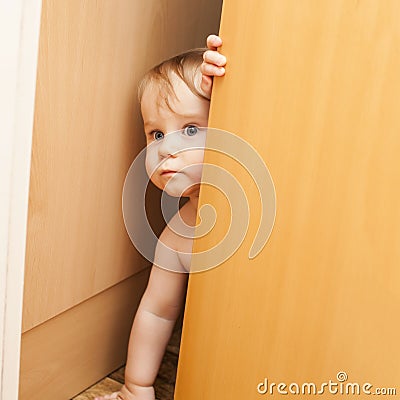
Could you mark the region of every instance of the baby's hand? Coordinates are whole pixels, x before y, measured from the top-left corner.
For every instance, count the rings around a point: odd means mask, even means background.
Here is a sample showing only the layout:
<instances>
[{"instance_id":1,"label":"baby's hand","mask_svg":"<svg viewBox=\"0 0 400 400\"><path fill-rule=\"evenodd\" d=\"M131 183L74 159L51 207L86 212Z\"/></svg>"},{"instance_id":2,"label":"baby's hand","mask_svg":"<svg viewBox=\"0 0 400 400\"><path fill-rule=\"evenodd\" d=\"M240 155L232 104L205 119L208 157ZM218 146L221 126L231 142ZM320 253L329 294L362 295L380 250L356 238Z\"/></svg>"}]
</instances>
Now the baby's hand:
<instances>
[{"instance_id":1,"label":"baby's hand","mask_svg":"<svg viewBox=\"0 0 400 400\"><path fill-rule=\"evenodd\" d=\"M128 389L124 384L119 392L111 393L113 394L100 397L96 397L95 400L155 400L155 392L153 386L145 387L134 386L132 391L128 390Z\"/></svg>"},{"instance_id":2,"label":"baby's hand","mask_svg":"<svg viewBox=\"0 0 400 400\"><path fill-rule=\"evenodd\" d=\"M116 393L112 393L112 394L99 397L97 397L93 400L111 400L118 399L118 392L114 392Z\"/></svg>"},{"instance_id":3,"label":"baby's hand","mask_svg":"<svg viewBox=\"0 0 400 400\"><path fill-rule=\"evenodd\" d=\"M222 40L219 36L215 35L209 35L207 38L207 46L210 50L205 51L203 55L203 62L200 69L202 73L202 77L201 88L205 93L208 98L212 97L211 96L213 80L213 76L223 76L225 73L226 57L219 53L218 49L222 44Z\"/></svg>"},{"instance_id":4,"label":"baby's hand","mask_svg":"<svg viewBox=\"0 0 400 400\"><path fill-rule=\"evenodd\" d=\"M118 399L118 392L116 392L112 393L112 394L99 397L97 397L93 400L111 400Z\"/></svg>"}]
</instances>

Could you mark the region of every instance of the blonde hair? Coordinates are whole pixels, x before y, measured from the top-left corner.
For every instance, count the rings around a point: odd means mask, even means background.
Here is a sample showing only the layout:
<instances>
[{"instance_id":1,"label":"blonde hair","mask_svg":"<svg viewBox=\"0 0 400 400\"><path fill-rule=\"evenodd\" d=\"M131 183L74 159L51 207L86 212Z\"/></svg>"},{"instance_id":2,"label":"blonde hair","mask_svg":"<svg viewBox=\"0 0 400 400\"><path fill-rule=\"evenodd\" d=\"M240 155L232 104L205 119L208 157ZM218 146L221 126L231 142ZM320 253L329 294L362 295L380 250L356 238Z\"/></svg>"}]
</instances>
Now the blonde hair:
<instances>
[{"instance_id":1,"label":"blonde hair","mask_svg":"<svg viewBox=\"0 0 400 400\"><path fill-rule=\"evenodd\" d=\"M195 85L196 76L200 71L200 67L203 61L203 55L207 48L195 48L174 56L164 61L150 69L139 82L138 87L138 100L140 105L145 89L151 84L153 84L158 87L161 95L169 109L173 111L168 100L173 96L177 99L177 97L172 83L171 76L174 73L182 80L195 95L203 99L210 100Z\"/></svg>"}]
</instances>

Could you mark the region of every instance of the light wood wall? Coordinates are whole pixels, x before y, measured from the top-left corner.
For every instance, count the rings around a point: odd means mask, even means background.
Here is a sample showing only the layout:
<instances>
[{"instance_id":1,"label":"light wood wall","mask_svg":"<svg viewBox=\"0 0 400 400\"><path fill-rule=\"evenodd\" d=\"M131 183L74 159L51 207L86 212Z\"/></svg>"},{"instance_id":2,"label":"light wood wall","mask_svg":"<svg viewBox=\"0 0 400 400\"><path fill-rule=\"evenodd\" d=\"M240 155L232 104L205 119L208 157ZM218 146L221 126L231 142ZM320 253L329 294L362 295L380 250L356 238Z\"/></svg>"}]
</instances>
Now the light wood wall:
<instances>
[{"instance_id":1,"label":"light wood wall","mask_svg":"<svg viewBox=\"0 0 400 400\"><path fill-rule=\"evenodd\" d=\"M344 383L372 383L372 389L396 387L400 381L399 357L400 315L400 170L399 165L400 143L400 2L396 0L325 0L260 0L252 2L251 8L245 0L224 0L220 33L224 43L221 50L228 58L225 77L215 80L209 125L240 135L256 148L269 168L275 185L277 201L276 222L269 241L256 259L248 260L248 253L259 221L260 203L254 187L244 185L252 215L247 236L239 250L218 268L190 275L175 396L176 400L230 399L234 400L272 398L270 392L264 396L257 392L257 385L266 381L273 383L336 382L338 372L345 372L349 378ZM213 231L195 242L194 252L208 250L228 227L229 213L226 200L211 187L202 185L199 206L210 202L217 210L218 220ZM242 169L219 153L207 152L205 162L222 166L241 181ZM315 395L292 395L288 397L315 398ZM324 399L338 397L325 391ZM236 212L231 218L242 218L242 212ZM205 166L202 178L210 179ZM288 398L278 394L275 386L273 397ZM203 256L195 264L202 266Z\"/></svg>"},{"instance_id":2,"label":"light wood wall","mask_svg":"<svg viewBox=\"0 0 400 400\"><path fill-rule=\"evenodd\" d=\"M131 296L119 297L124 304L115 309L114 327L108 326L108 317L102 312L103 320L67 335L45 325L53 318L69 320L70 315L81 315L74 323L79 324L86 318L72 307L83 305L98 295L106 301L106 290L124 294L124 281L150 266L137 252L125 231L121 205L124 180L130 165L145 143L136 95L136 84L145 71L164 59L189 48L205 46L207 34L218 32L221 1L210 0L134 1L129 0L67 1L44 0L42 9L30 186L24 296L21 379L21 398L55 398L43 388L42 378L46 363L53 363L55 355L46 344L50 336L55 347L63 348L84 342L87 337L106 337L111 341L121 339L117 358L111 355L109 349L99 347L101 362L86 354L91 351L88 347L72 361L68 358L56 361L70 375L75 373L74 365L86 358L93 361L86 364L87 377L79 377L79 385L63 385L56 398L67 398L100 378L125 359L126 338L131 320L146 284L144 276L131 286ZM159 210L159 192L152 190L156 230L160 230L163 224ZM53 385L65 379L59 372L50 368ZM44 349L39 360L35 355L34 346ZM121 319L121 331L114 329ZM92 315L87 315L87 321L94 321ZM58 328L67 324L59 322Z\"/></svg>"}]
</instances>

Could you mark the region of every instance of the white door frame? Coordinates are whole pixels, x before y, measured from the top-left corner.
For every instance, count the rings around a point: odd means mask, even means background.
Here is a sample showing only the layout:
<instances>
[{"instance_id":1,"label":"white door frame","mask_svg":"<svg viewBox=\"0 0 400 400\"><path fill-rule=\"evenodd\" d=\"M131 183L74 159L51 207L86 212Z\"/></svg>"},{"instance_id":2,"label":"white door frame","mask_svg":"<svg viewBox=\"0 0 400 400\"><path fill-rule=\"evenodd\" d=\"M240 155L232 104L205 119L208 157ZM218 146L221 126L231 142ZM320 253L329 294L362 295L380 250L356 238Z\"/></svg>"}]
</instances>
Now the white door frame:
<instances>
[{"instance_id":1,"label":"white door frame","mask_svg":"<svg viewBox=\"0 0 400 400\"><path fill-rule=\"evenodd\" d=\"M0 400L18 400L18 393L23 286L30 171L33 123L40 21L42 0L0 0L0 150L0 361Z\"/></svg>"}]
</instances>

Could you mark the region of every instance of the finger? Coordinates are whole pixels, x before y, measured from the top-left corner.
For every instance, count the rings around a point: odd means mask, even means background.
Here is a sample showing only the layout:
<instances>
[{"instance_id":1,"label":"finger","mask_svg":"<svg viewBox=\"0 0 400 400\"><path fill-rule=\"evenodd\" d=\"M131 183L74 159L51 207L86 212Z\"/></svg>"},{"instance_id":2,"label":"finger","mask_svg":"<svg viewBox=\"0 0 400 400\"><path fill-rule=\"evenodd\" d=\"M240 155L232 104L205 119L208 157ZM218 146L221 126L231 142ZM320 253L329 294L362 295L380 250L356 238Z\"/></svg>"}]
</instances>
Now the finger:
<instances>
[{"instance_id":1,"label":"finger","mask_svg":"<svg viewBox=\"0 0 400 400\"><path fill-rule=\"evenodd\" d=\"M206 63L202 63L200 69L203 75L212 76L223 76L225 73L225 68L223 67L218 67L214 65Z\"/></svg>"},{"instance_id":2,"label":"finger","mask_svg":"<svg viewBox=\"0 0 400 400\"><path fill-rule=\"evenodd\" d=\"M212 50L215 50L222 45L222 40L219 36L212 34L207 37L207 47Z\"/></svg>"},{"instance_id":3,"label":"finger","mask_svg":"<svg viewBox=\"0 0 400 400\"><path fill-rule=\"evenodd\" d=\"M117 399L118 393L119 392L115 392L110 395L106 395L101 397L96 397L95 400L112 400Z\"/></svg>"},{"instance_id":4,"label":"finger","mask_svg":"<svg viewBox=\"0 0 400 400\"><path fill-rule=\"evenodd\" d=\"M226 65L226 57L216 51L210 50L208 50L203 53L203 60L207 63L214 64L221 67L222 66Z\"/></svg>"}]
</instances>

